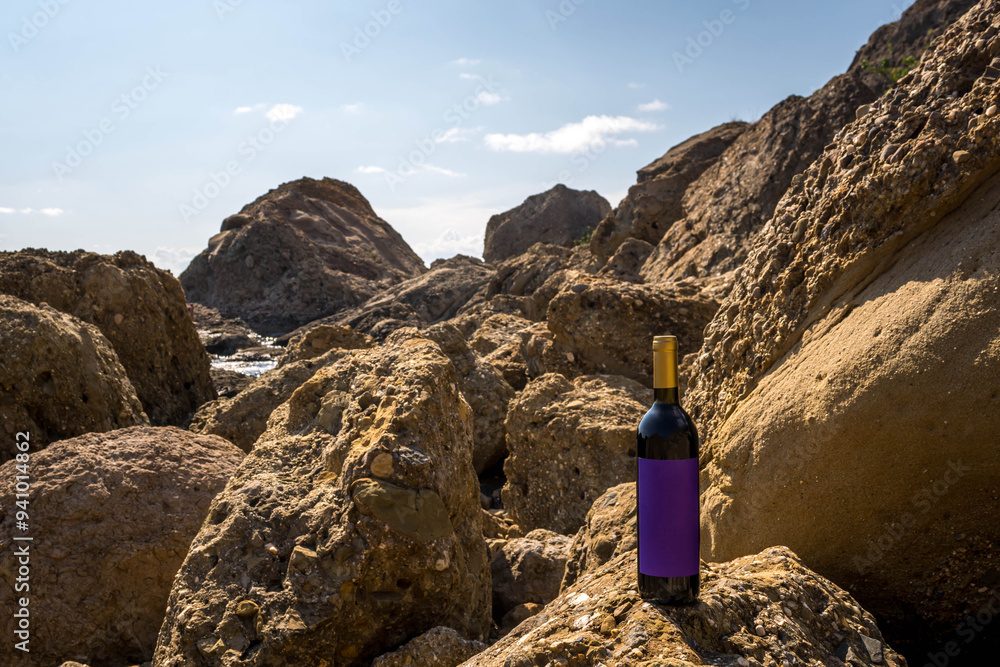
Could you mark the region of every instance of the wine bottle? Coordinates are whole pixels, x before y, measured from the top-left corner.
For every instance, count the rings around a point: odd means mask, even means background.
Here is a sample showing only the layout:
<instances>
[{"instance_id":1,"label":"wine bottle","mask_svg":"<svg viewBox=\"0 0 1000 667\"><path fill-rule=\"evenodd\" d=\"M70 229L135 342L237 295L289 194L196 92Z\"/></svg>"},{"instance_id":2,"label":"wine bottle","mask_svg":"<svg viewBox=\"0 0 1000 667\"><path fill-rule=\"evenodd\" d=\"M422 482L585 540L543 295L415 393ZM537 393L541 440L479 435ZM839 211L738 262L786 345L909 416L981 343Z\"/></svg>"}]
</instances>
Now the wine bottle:
<instances>
[{"instance_id":1,"label":"wine bottle","mask_svg":"<svg viewBox=\"0 0 1000 667\"><path fill-rule=\"evenodd\" d=\"M653 338L654 378L654 403L639 423L637 431L637 472L638 588L642 598L657 603L675 605L688 604L697 601L700 582L699 531L698 438L695 425L679 404L677 374L677 338L673 336L657 336Z\"/></svg>"}]
</instances>

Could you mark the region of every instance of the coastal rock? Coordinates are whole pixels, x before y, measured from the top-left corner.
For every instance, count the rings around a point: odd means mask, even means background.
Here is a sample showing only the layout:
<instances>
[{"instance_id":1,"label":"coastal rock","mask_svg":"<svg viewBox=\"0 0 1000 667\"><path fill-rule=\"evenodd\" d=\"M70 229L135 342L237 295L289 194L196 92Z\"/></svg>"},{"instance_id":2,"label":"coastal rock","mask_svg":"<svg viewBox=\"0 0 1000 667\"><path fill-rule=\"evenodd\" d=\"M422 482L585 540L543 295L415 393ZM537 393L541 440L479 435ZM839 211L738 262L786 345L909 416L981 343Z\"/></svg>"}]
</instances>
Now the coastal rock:
<instances>
[{"instance_id":1,"label":"coastal rock","mask_svg":"<svg viewBox=\"0 0 1000 667\"><path fill-rule=\"evenodd\" d=\"M245 374L230 370L212 367L211 372L211 376L219 399L232 398L251 385L255 378Z\"/></svg>"},{"instance_id":2,"label":"coastal rock","mask_svg":"<svg viewBox=\"0 0 1000 667\"><path fill-rule=\"evenodd\" d=\"M625 199L606 217L602 220L592 235L589 246L592 252L602 263L608 260L625 240L631 237L655 246L673 223L684 218L683 198L688 187L711 166L748 126L745 122L736 121L723 124L690 138L668 150L666 154L637 172L638 176L637 184L631 187Z\"/></svg>"},{"instance_id":3,"label":"coastal rock","mask_svg":"<svg viewBox=\"0 0 1000 667\"><path fill-rule=\"evenodd\" d=\"M837 655L853 656L854 664L879 664L888 667L905 667L906 661L887 645L873 617L834 584L804 567L792 551L777 546L756 555L724 563L702 564L702 589L699 604L672 608L643 602L637 595L635 550L622 554L576 583L494 645L465 663L466 667L530 667L536 665L598 665L633 666L658 664L682 666L711 664L752 665L830 665Z\"/></svg>"},{"instance_id":4,"label":"coastal rock","mask_svg":"<svg viewBox=\"0 0 1000 667\"><path fill-rule=\"evenodd\" d=\"M321 356L332 349L342 349L349 350L370 348L375 344L371 337L348 326L342 325L318 325L309 329L289 342L285 352L279 360L278 368L297 361L312 359Z\"/></svg>"},{"instance_id":5,"label":"coastal rock","mask_svg":"<svg viewBox=\"0 0 1000 667\"><path fill-rule=\"evenodd\" d=\"M153 425L181 425L202 403L215 398L208 355L201 344L185 305L185 297L177 280L168 272L158 269L140 255L130 251L101 255L84 251L66 252L27 249L15 252L0 252L0 292L37 304L43 303L97 327L112 346Z\"/></svg>"},{"instance_id":6,"label":"coastal rock","mask_svg":"<svg viewBox=\"0 0 1000 667\"><path fill-rule=\"evenodd\" d=\"M595 191L579 191L559 184L546 192L529 197L520 205L508 211L492 216L487 224L483 257L488 262L501 262L524 252L537 242L547 243L567 247L587 235L611 210L610 204Z\"/></svg>"},{"instance_id":7,"label":"coastal rock","mask_svg":"<svg viewBox=\"0 0 1000 667\"><path fill-rule=\"evenodd\" d=\"M203 405L195 414L188 427L193 432L220 436L235 444L244 451L249 452L257 438L265 431L269 417L276 408L290 398L292 393L313 376L318 369L343 355L344 351L339 348L334 348L316 357L311 357L291 362L261 374L250 382L247 387L231 398L221 398Z\"/></svg>"},{"instance_id":8,"label":"coastal rock","mask_svg":"<svg viewBox=\"0 0 1000 667\"><path fill-rule=\"evenodd\" d=\"M546 604L558 596L565 569L571 539L566 536L542 529L537 529L530 532L524 537L509 540L492 559L491 570L493 585L493 605L495 618L502 619L507 612L524 603Z\"/></svg>"},{"instance_id":9,"label":"coastal rock","mask_svg":"<svg viewBox=\"0 0 1000 667\"><path fill-rule=\"evenodd\" d=\"M544 243L536 243L524 252L509 258L498 265L495 274L487 286L485 297L489 299L497 295L505 295L531 297L539 290L554 273L568 268L571 261L571 251L560 246ZM544 318L546 302L540 309L531 308L531 312L527 314L530 319L537 320Z\"/></svg>"},{"instance_id":10,"label":"coastal rock","mask_svg":"<svg viewBox=\"0 0 1000 667\"><path fill-rule=\"evenodd\" d=\"M604 279L589 279L563 287L549 304L547 322L556 342L571 351L583 372L624 375L651 387L652 375L652 339L653 335L669 334L678 336L681 353L696 350L701 346L703 329L716 313L719 303L694 280L670 285L636 285Z\"/></svg>"},{"instance_id":11,"label":"coastal rock","mask_svg":"<svg viewBox=\"0 0 1000 667\"><path fill-rule=\"evenodd\" d=\"M994 442L999 431L1000 305L1000 221L995 208L1000 199L1000 118L984 114L1000 95L1000 79L993 76L990 51L978 43L1000 13L1000 3L983 1L935 41L917 68L840 134L782 202L749 256L731 293L707 329L688 403L706 440L703 450L703 526L712 558L724 559L774 543L788 544L809 565L853 592L866 607L882 616L884 629L897 647L921 656L947 643L961 622L993 603L1000 529L995 520L1000 461ZM999 637L985 634L976 640L986 654L1000 650ZM969 153L961 164L951 158L958 149ZM853 145L851 164L840 166Z\"/></svg>"},{"instance_id":12,"label":"coastal rock","mask_svg":"<svg viewBox=\"0 0 1000 667\"><path fill-rule=\"evenodd\" d=\"M639 283L644 282L640 272L644 264L654 249L654 246L647 242L636 238L626 238L618 247L614 253L600 271L598 275L615 279L626 282Z\"/></svg>"},{"instance_id":13,"label":"coastal rock","mask_svg":"<svg viewBox=\"0 0 1000 667\"><path fill-rule=\"evenodd\" d=\"M395 330L409 326L421 328L453 317L475 295L486 286L494 274L494 270L479 259L458 255L451 259L435 262L430 271L384 290L361 306L309 323L284 338L293 340L313 327L325 324L349 326L356 331L368 334L378 340L383 340Z\"/></svg>"},{"instance_id":14,"label":"coastal rock","mask_svg":"<svg viewBox=\"0 0 1000 667\"><path fill-rule=\"evenodd\" d=\"M423 263L396 231L373 211L368 201L350 184L330 178L319 180L304 178L278 186L223 221L220 232L209 240L208 248L194 258L179 278L189 300L217 309L224 317L238 317L261 335L282 335L306 323L360 305L385 288L424 273Z\"/></svg>"},{"instance_id":15,"label":"coastal rock","mask_svg":"<svg viewBox=\"0 0 1000 667\"><path fill-rule=\"evenodd\" d=\"M272 414L266 430L214 503L173 585L154 660L154 666L320 664L321 659L343 665L365 664L431 628L446 625L468 639L483 639L490 625L490 577L472 455L472 412L460 393L454 366L437 345L409 329L395 333L377 349L345 351L337 361L322 368Z\"/></svg>"},{"instance_id":16,"label":"coastal rock","mask_svg":"<svg viewBox=\"0 0 1000 667\"><path fill-rule=\"evenodd\" d=\"M89 432L101 432L129 426L149 424L148 419L125 372L110 344L97 328L45 305L37 306L8 295L0 295L0 385L4 398L0 403L0 417L6 436L12 438L16 432L29 432L33 449L40 449L55 441ZM0 452L0 462L10 460L16 451L11 447L4 447Z\"/></svg>"},{"instance_id":17,"label":"coastal rock","mask_svg":"<svg viewBox=\"0 0 1000 667\"><path fill-rule=\"evenodd\" d=\"M495 464L506 454L506 433L504 424L509 404L515 393L499 371L490 364L480 359L469 347L460 331L449 323L442 323L428 328L422 335L436 342L453 363L457 374L459 388L472 410L473 432L473 466L477 473L482 473Z\"/></svg>"},{"instance_id":18,"label":"coastal rock","mask_svg":"<svg viewBox=\"0 0 1000 667\"><path fill-rule=\"evenodd\" d=\"M30 545L30 652L13 657L10 648L3 649L12 664L46 667L68 660L111 667L122 667L150 659L173 579L215 496L238 465L244 454L221 438L197 435L172 427L134 427L99 434L93 433L55 443L41 451L31 451L28 465L31 486L28 532L17 528L14 485L5 485L0 495L0 544L11 559L19 546ZM24 594L15 591L14 566L0 568L0 602L5 610L0 627L13 642L16 599ZM14 479L16 461L10 461L0 468L6 479ZM13 541L23 533L34 537L32 542Z\"/></svg>"},{"instance_id":19,"label":"coastal rock","mask_svg":"<svg viewBox=\"0 0 1000 667\"><path fill-rule=\"evenodd\" d=\"M636 509L637 505L635 482L630 482L612 487L597 499L587 514L586 521L574 537L570 546L564 577L561 584L563 590L574 584L584 575L594 571L614 558L637 547Z\"/></svg>"},{"instance_id":20,"label":"coastal rock","mask_svg":"<svg viewBox=\"0 0 1000 667\"><path fill-rule=\"evenodd\" d=\"M467 639L451 628L438 626L411 640L397 650L377 657L371 667L455 667L487 647L483 642Z\"/></svg>"},{"instance_id":21,"label":"coastal rock","mask_svg":"<svg viewBox=\"0 0 1000 667\"><path fill-rule=\"evenodd\" d=\"M577 531L594 501L609 487L635 479L635 428L652 401L652 391L627 378L615 376L581 376L571 381L562 375L551 373L534 380L511 403L506 422L510 454L503 465L507 480L502 492L504 506L516 524L526 531L542 528L567 535Z\"/></svg>"}]
</instances>

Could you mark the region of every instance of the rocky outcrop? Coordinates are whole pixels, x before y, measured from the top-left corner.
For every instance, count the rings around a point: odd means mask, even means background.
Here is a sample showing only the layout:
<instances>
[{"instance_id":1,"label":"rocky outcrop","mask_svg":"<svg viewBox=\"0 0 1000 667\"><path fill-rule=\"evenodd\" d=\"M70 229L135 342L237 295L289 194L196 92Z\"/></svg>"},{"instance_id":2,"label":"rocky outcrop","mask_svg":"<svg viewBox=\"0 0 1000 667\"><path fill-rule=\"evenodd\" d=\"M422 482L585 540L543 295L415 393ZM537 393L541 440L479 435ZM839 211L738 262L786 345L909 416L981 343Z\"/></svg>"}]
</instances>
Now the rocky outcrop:
<instances>
[{"instance_id":1,"label":"rocky outcrop","mask_svg":"<svg viewBox=\"0 0 1000 667\"><path fill-rule=\"evenodd\" d=\"M529 197L520 205L510 210L490 217L486 229L483 258L488 262L500 262L525 252L533 245L539 242L569 247L592 231L611 210L610 204L595 191L579 191L559 184L546 192Z\"/></svg>"},{"instance_id":2,"label":"rocky outcrop","mask_svg":"<svg viewBox=\"0 0 1000 667\"><path fill-rule=\"evenodd\" d=\"M710 554L722 559L777 543L790 545L807 564L851 590L868 608L884 617L886 633L918 655L953 640L956 626L988 605L998 575L994 557L1000 537L995 517L1000 461L994 442L1000 427L997 392L1000 342L1000 272L997 204L1000 200L1000 117L996 114L1000 88L1000 2L982 2L936 40L919 67L845 128L784 198L760 236L731 293L706 331L706 343L695 365L696 384L687 403L708 440L703 450L704 522ZM982 636L978 646L995 652L997 640Z\"/></svg>"},{"instance_id":3,"label":"rocky outcrop","mask_svg":"<svg viewBox=\"0 0 1000 667\"><path fill-rule=\"evenodd\" d=\"M304 178L278 186L223 221L220 233L211 238L207 249L194 258L179 278L189 299L217 309L224 317L238 317L261 334L280 335L312 321L362 304L381 290L424 272L423 263L395 230L375 214L367 200L351 185L340 180Z\"/></svg>"},{"instance_id":4,"label":"rocky outcrop","mask_svg":"<svg viewBox=\"0 0 1000 667\"><path fill-rule=\"evenodd\" d=\"M654 250L654 246L647 242L636 238L626 238L618 247L598 273L598 275L626 282L639 283L644 282L640 272L646 261Z\"/></svg>"},{"instance_id":5,"label":"rocky outcrop","mask_svg":"<svg viewBox=\"0 0 1000 667\"><path fill-rule=\"evenodd\" d=\"M635 482L630 482L610 488L596 500L587 514L586 520L570 544L564 577L561 584L562 590L571 586L584 575L594 571L614 558L637 548L636 510L637 504Z\"/></svg>"},{"instance_id":6,"label":"rocky outcrop","mask_svg":"<svg viewBox=\"0 0 1000 667\"><path fill-rule=\"evenodd\" d=\"M458 255L450 259L436 262L428 272L385 290L359 307L350 309L333 316L312 322L286 336L285 340L294 340L313 327L320 325L350 326L354 330L368 334L378 340L383 340L395 330L408 326L421 328L454 317L463 306L487 285L494 275L494 270L479 259Z\"/></svg>"},{"instance_id":7,"label":"rocky outcrop","mask_svg":"<svg viewBox=\"0 0 1000 667\"><path fill-rule=\"evenodd\" d=\"M318 325L309 329L289 342L284 353L278 363L278 368L297 361L312 359L321 356L332 349L343 349L347 350L371 348L375 343L370 336L343 325Z\"/></svg>"},{"instance_id":8,"label":"rocky outcrop","mask_svg":"<svg viewBox=\"0 0 1000 667\"><path fill-rule=\"evenodd\" d=\"M848 71L860 74L866 86L879 93L892 86L896 80L919 63L921 56L934 38L976 4L976 0L917 0L902 13L897 21L882 26L873 33L866 44L856 54Z\"/></svg>"},{"instance_id":9,"label":"rocky outcrop","mask_svg":"<svg viewBox=\"0 0 1000 667\"><path fill-rule=\"evenodd\" d=\"M743 132L708 170L687 189L683 200L684 218L670 226L643 268L642 274L647 282L669 282L683 277L717 274L737 268L745 259L752 240L768 219L793 178L812 163L837 131L854 118L858 107L875 99L876 94L865 86L857 75L841 75L807 98L791 96L770 110Z\"/></svg>"},{"instance_id":10,"label":"rocky outcrop","mask_svg":"<svg viewBox=\"0 0 1000 667\"><path fill-rule=\"evenodd\" d=\"M472 456L472 420L453 366L436 344L406 329L393 335L379 349L344 352L342 357L319 371L272 414L265 432L215 502L173 585L154 660L156 667L216 665L320 664L323 659L341 665L368 664L372 659L437 626L450 627L469 639L483 639L490 622L490 578Z\"/></svg>"},{"instance_id":11,"label":"rocky outcrop","mask_svg":"<svg viewBox=\"0 0 1000 667\"><path fill-rule=\"evenodd\" d=\"M668 150L666 154L637 172L638 176L637 184L631 187L627 196L597 227L591 238L589 246L594 255L603 262L610 258L627 238L635 238L655 246L673 223L684 218L683 198L688 187L720 158L721 154L748 128L748 123L736 121L723 124L690 138Z\"/></svg>"},{"instance_id":12,"label":"rocky outcrop","mask_svg":"<svg viewBox=\"0 0 1000 667\"><path fill-rule=\"evenodd\" d=\"M542 607L558 595L566 564L571 539L565 536L542 529L537 529L530 532L524 537L509 540L492 559L491 570L493 585L493 597L494 615L499 622L512 609L525 603L534 603Z\"/></svg>"},{"instance_id":13,"label":"rocky outcrop","mask_svg":"<svg viewBox=\"0 0 1000 667\"><path fill-rule=\"evenodd\" d=\"M249 452L257 438L266 430L268 420L274 410L285 401L320 368L343 354L341 348L333 348L318 356L290 362L262 374L253 380L247 387L231 398L223 398L204 404L193 417L188 428L197 433L218 435L235 444L243 450Z\"/></svg>"},{"instance_id":14,"label":"rocky outcrop","mask_svg":"<svg viewBox=\"0 0 1000 667\"><path fill-rule=\"evenodd\" d=\"M438 626L413 639L397 650L380 656L372 663L372 667L455 667L487 647L483 642L464 638L454 630L448 627Z\"/></svg>"},{"instance_id":15,"label":"rocky outcrop","mask_svg":"<svg viewBox=\"0 0 1000 667\"><path fill-rule=\"evenodd\" d=\"M230 356L241 350L257 347L261 345L261 339L248 327L240 320L233 318L225 318L216 310L195 302L190 306L198 335L207 352L213 355Z\"/></svg>"},{"instance_id":16,"label":"rocky outcrop","mask_svg":"<svg viewBox=\"0 0 1000 667\"><path fill-rule=\"evenodd\" d=\"M605 373L621 375L651 386L652 378L652 336L662 334L677 335L682 354L700 348L705 325L713 318L719 303L692 280L668 286L636 285L604 279L583 278L578 282L570 282L549 302L547 323L556 343L571 351L583 373Z\"/></svg>"},{"instance_id":17,"label":"rocky outcrop","mask_svg":"<svg viewBox=\"0 0 1000 667\"><path fill-rule=\"evenodd\" d=\"M755 665L805 664L810 665L850 664L904 667L907 662L886 644L873 617L837 586L806 568L791 551L777 546L755 555L725 563L702 564L702 590L699 604L671 608L640 601L635 586L635 550L621 555L561 593L559 597L496 644L465 663L468 667L555 665L637 665L666 664L681 666L710 664Z\"/></svg>"},{"instance_id":18,"label":"rocky outcrop","mask_svg":"<svg viewBox=\"0 0 1000 667\"><path fill-rule=\"evenodd\" d=\"M0 419L8 438L21 431L29 432L33 448L39 449L55 441L89 432L107 431L128 426L148 424L148 419L123 368L108 341L97 328L45 305L37 306L8 295L0 295L0 386L4 399L0 403ZM9 460L16 453L11 446L0 449L0 462Z\"/></svg>"},{"instance_id":19,"label":"rocky outcrop","mask_svg":"<svg viewBox=\"0 0 1000 667\"><path fill-rule=\"evenodd\" d=\"M572 534L581 526L593 502L609 487L635 479L635 427L652 402L652 391L627 378L615 376L581 376L572 381L554 372L534 380L511 403L506 422L509 454L503 465L507 480L502 493L504 506L516 524L526 531L542 528L564 534Z\"/></svg>"},{"instance_id":20,"label":"rocky outcrop","mask_svg":"<svg viewBox=\"0 0 1000 667\"><path fill-rule=\"evenodd\" d=\"M184 295L177 280L168 272L158 269L140 255L127 250L108 256L83 251L67 252L28 249L0 254L0 292L37 304L43 303L97 327L114 349L151 422L155 425L180 425L202 404L215 397L208 357L200 342L185 305Z\"/></svg>"},{"instance_id":21,"label":"rocky outcrop","mask_svg":"<svg viewBox=\"0 0 1000 667\"><path fill-rule=\"evenodd\" d=\"M31 489L27 531L17 528L14 484L5 484L0 492L0 545L11 560L18 547L28 545L30 568L30 652L13 656L10 642L3 650L8 663L46 667L72 659L87 664L121 667L150 659L173 579L215 496L238 465L244 454L221 438L195 435L173 427L135 427L98 434L93 433L55 443L41 451L30 451L28 466ZM0 620L0 629L13 642L16 601L27 593L15 589L14 566L0 568L0 602L7 611ZM5 479L14 480L17 462L12 460L0 468ZM35 538L30 542L13 541L24 534Z\"/></svg>"},{"instance_id":22,"label":"rocky outcrop","mask_svg":"<svg viewBox=\"0 0 1000 667\"><path fill-rule=\"evenodd\" d=\"M422 335L436 342L455 366L459 388L472 410L473 434L473 466L477 473L482 473L502 459L507 454L505 420L509 403L515 392L496 368L480 359L469 347L460 331L449 323L442 323L427 329Z\"/></svg>"}]
</instances>

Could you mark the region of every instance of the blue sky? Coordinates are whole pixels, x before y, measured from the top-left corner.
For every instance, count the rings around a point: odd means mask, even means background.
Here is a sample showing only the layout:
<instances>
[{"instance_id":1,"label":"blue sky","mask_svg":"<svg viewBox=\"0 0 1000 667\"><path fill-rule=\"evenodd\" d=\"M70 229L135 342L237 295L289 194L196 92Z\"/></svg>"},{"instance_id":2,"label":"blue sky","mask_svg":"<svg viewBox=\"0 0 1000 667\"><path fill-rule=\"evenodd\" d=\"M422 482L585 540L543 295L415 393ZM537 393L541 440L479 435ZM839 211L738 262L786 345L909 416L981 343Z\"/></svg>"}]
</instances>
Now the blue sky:
<instances>
[{"instance_id":1,"label":"blue sky","mask_svg":"<svg viewBox=\"0 0 1000 667\"><path fill-rule=\"evenodd\" d=\"M635 171L691 135L732 119L754 120L789 94L807 95L845 68L871 32L912 4L904 0L767 0L637 1L581 0L270 2L259 0L176 0L170 3L66 0L6 0L0 14L0 241L0 248L135 250L177 274L219 228L221 220L275 185L304 176L341 178L354 184L427 262L459 252L479 255L487 218L561 181L574 188L596 190L615 205L635 181Z\"/></svg>"}]
</instances>

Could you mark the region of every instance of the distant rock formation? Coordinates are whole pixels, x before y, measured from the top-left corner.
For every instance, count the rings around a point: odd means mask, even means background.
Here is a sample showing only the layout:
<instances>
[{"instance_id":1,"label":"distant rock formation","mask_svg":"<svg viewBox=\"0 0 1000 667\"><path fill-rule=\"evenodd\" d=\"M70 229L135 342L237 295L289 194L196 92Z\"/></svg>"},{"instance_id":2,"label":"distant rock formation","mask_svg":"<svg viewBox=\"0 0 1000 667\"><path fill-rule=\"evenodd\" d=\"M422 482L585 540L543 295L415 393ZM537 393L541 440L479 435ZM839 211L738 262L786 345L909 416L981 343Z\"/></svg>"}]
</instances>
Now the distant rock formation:
<instances>
[{"instance_id":1,"label":"distant rock formation","mask_svg":"<svg viewBox=\"0 0 1000 667\"><path fill-rule=\"evenodd\" d=\"M185 306L184 295L176 278L130 250L104 256L84 251L66 252L27 249L15 252L0 252L0 291L36 304L43 303L97 327L112 345L153 425L182 425L198 407L216 396L209 370L210 363Z\"/></svg>"},{"instance_id":2,"label":"distant rock formation","mask_svg":"<svg viewBox=\"0 0 1000 667\"><path fill-rule=\"evenodd\" d=\"M0 421L7 435L12 437L16 432L28 432L32 451L43 448L55 441L89 432L102 432L124 427L150 423L125 371L110 344L97 328L45 305L37 306L8 295L0 295L0 388L3 398L0 402ZM0 448L0 463L13 458L17 451L11 446Z\"/></svg>"},{"instance_id":3,"label":"distant rock formation","mask_svg":"<svg viewBox=\"0 0 1000 667\"><path fill-rule=\"evenodd\" d=\"M595 191L579 191L559 184L546 192L528 197L522 204L510 210L492 216L487 224L483 257L488 262L500 262L524 252L536 243L540 242L569 247L589 234L611 210L610 204Z\"/></svg>"},{"instance_id":4,"label":"distant rock formation","mask_svg":"<svg viewBox=\"0 0 1000 667\"><path fill-rule=\"evenodd\" d=\"M390 225L378 217L358 190L348 183L328 178L320 180L305 178L278 186L223 221L220 233L210 239L208 248L194 258L180 278L188 299L216 309L225 317L239 317L258 333L279 336L312 321L362 304L383 289L425 272L422 261Z\"/></svg>"}]
</instances>

